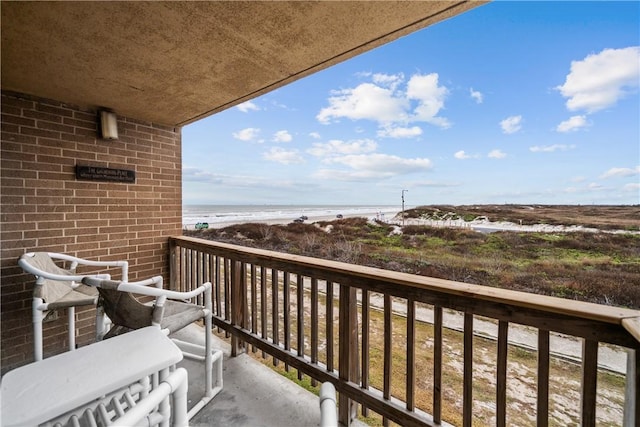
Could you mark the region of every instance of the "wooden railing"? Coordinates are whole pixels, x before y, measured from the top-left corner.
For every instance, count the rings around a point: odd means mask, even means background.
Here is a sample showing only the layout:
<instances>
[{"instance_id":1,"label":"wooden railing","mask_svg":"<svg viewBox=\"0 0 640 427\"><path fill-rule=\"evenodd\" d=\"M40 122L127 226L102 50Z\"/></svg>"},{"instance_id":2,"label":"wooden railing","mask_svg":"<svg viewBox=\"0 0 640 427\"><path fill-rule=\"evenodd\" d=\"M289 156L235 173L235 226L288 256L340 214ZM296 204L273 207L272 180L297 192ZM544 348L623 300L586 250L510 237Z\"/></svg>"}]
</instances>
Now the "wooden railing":
<instances>
[{"instance_id":1,"label":"wooden railing","mask_svg":"<svg viewBox=\"0 0 640 427\"><path fill-rule=\"evenodd\" d=\"M297 369L299 379L307 375L315 382L332 382L339 395L339 422L349 426L359 403L363 416L372 411L382 416L384 424L435 426L453 423L471 426L478 408L475 393L488 365L493 402L490 406L496 426L505 426L518 410L509 410L511 381L517 380L509 367L513 357L508 331L518 328L532 328L537 336L533 348L525 351L535 356L534 394L535 416L531 423L540 426L549 425L551 387L560 379L550 341L558 334L582 341L582 354L578 365L579 375L577 419L584 426L595 426L597 417L599 347L610 345L628 348L624 424L630 426L640 419L640 406L636 401L639 385L640 311L573 301L438 279L185 237L170 238L171 286L183 292L208 280L213 283L214 325L232 338L232 356L241 351L262 351L262 357L272 356L274 365L283 364L286 370ZM488 341L474 332L474 322L495 324L497 331ZM452 313L461 319L462 327L459 332L450 332L444 319ZM458 373L462 372L461 385L452 384L448 379ZM459 369L452 369L454 357L459 357ZM494 356L483 355L493 345ZM449 419L453 411L460 419Z\"/></svg>"}]
</instances>

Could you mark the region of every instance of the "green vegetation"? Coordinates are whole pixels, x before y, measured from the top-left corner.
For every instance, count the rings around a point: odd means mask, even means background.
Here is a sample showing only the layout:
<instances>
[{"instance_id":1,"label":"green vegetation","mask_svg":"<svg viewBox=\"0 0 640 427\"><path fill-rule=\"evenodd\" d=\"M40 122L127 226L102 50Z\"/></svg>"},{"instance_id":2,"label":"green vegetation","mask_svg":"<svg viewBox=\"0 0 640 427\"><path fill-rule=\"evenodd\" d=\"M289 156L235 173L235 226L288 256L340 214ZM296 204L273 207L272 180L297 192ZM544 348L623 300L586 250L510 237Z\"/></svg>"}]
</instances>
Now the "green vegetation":
<instances>
[{"instance_id":1,"label":"green vegetation","mask_svg":"<svg viewBox=\"0 0 640 427\"><path fill-rule=\"evenodd\" d=\"M224 228L184 232L190 235L218 241L364 265L428 276L606 304L640 308L640 235L631 233L554 232L548 233L500 232L485 234L463 229L407 225L401 229L384 223L371 224L361 217L314 224L290 224L286 225L244 224ZM511 345L508 350L507 421L509 425L535 425L535 395L538 353ZM577 404L580 400L580 366L552 357L550 381L550 425L565 425L579 423ZM495 380L496 342L482 337L474 337L474 425L486 425L492 419L496 388ZM443 418L456 425L461 422L462 364L462 334L445 329L443 361ZM598 402L599 424L615 425L624 402L624 377L601 370L598 374L598 392L608 398ZM392 322L393 333L392 362L392 396L405 399L406 317L394 314ZM383 320L381 311L370 310L369 378L371 386L382 389ZM433 368L433 326L419 321L416 325L416 372L430 373ZM416 406L428 412L432 411L432 376L427 374L417 377ZM317 389L306 376L298 382L296 370L286 371L281 362L276 370L314 393ZM360 418L370 425L382 425L381 418L372 412ZM297 346L295 326L291 330L291 346ZM305 313L305 336L309 334L310 319ZM327 351L320 349L319 359L324 360ZM326 339L321 327L319 341ZM271 357L263 361L270 367Z\"/></svg>"},{"instance_id":2,"label":"green vegetation","mask_svg":"<svg viewBox=\"0 0 640 427\"><path fill-rule=\"evenodd\" d=\"M184 233L208 239L273 250L376 267L427 276L611 305L640 308L640 235L629 233L592 233L588 232L546 233L500 232L485 234L462 228L435 228L427 226L408 225L401 229L384 223L370 224L363 218L351 218L313 224L293 223L286 225L241 224L219 229L188 231Z\"/></svg>"}]
</instances>

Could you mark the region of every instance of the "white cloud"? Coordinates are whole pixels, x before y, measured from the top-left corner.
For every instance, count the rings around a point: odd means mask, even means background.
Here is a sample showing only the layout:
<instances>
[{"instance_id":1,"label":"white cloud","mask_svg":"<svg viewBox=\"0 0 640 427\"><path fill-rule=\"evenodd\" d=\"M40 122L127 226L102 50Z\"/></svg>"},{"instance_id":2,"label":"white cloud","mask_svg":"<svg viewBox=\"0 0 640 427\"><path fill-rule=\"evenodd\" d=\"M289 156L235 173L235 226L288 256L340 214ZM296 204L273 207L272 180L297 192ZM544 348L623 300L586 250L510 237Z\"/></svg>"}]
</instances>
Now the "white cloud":
<instances>
[{"instance_id":1,"label":"white cloud","mask_svg":"<svg viewBox=\"0 0 640 427\"><path fill-rule=\"evenodd\" d=\"M589 113L595 112L613 105L627 94L627 91L638 87L640 79L640 46L633 46L620 49L605 49L596 54L592 54L579 61L572 61L570 71L563 85L556 87L567 100L566 107L571 111L583 110Z\"/></svg>"},{"instance_id":2,"label":"white cloud","mask_svg":"<svg viewBox=\"0 0 640 427\"><path fill-rule=\"evenodd\" d=\"M255 111L259 111L260 109L257 105L250 101L245 102L237 105L236 108L243 112Z\"/></svg>"},{"instance_id":3,"label":"white cloud","mask_svg":"<svg viewBox=\"0 0 640 427\"><path fill-rule=\"evenodd\" d=\"M640 191L640 183L629 183L625 185L623 187L624 192L625 191Z\"/></svg>"},{"instance_id":4,"label":"white cloud","mask_svg":"<svg viewBox=\"0 0 640 427\"><path fill-rule=\"evenodd\" d=\"M587 186L589 190L600 191L598 190L603 190L605 187L598 183L593 182L589 184Z\"/></svg>"},{"instance_id":5,"label":"white cloud","mask_svg":"<svg viewBox=\"0 0 640 427\"><path fill-rule=\"evenodd\" d=\"M341 164L351 169L347 171L326 169L319 170L315 175L320 178L330 178L340 180L365 180L387 178L399 175L428 170L432 168L432 162L426 158L421 158L407 159L396 156L376 153L377 154L368 154L350 155L328 159L327 163Z\"/></svg>"},{"instance_id":6,"label":"white cloud","mask_svg":"<svg viewBox=\"0 0 640 427\"><path fill-rule=\"evenodd\" d=\"M329 106L320 110L316 117L318 121L324 124L328 124L341 118L347 118L353 120L369 120L377 122L381 127L404 127L413 122L426 122L442 128L447 128L451 126L448 120L438 115L444 107L444 101L449 92L447 88L439 85L437 73L423 75L419 74L412 75L406 85L406 91L402 91L400 87L404 80L404 74L389 75L385 74L364 75L371 78L372 82L363 83L354 88L333 91L328 100Z\"/></svg>"},{"instance_id":7,"label":"white cloud","mask_svg":"<svg viewBox=\"0 0 640 427\"><path fill-rule=\"evenodd\" d=\"M457 159L468 159L473 157L467 154L466 154L464 150L460 150L455 153L454 156Z\"/></svg>"},{"instance_id":8,"label":"white cloud","mask_svg":"<svg viewBox=\"0 0 640 427\"><path fill-rule=\"evenodd\" d=\"M246 128L232 134L234 138L244 141L251 141L256 139L260 131L260 129L256 128Z\"/></svg>"},{"instance_id":9,"label":"white cloud","mask_svg":"<svg viewBox=\"0 0 640 427\"><path fill-rule=\"evenodd\" d=\"M231 175L214 173L201 169L193 167L185 167L183 170L183 180L186 182L193 182L220 185L236 188L242 188L249 189L253 191L257 189L278 189L287 188L294 189L298 187L299 183L295 181L274 179L273 177L242 175ZM306 185L310 185L308 182Z\"/></svg>"},{"instance_id":10,"label":"white cloud","mask_svg":"<svg viewBox=\"0 0 640 427\"><path fill-rule=\"evenodd\" d=\"M404 80L404 74L402 73L392 75L377 73L372 75L373 82L379 85L391 88L394 91L400 83L401 84Z\"/></svg>"},{"instance_id":11,"label":"white cloud","mask_svg":"<svg viewBox=\"0 0 640 427\"><path fill-rule=\"evenodd\" d=\"M220 175L214 174L210 172L197 168L193 167L184 167L182 173L183 177L183 181L188 182L201 182L214 183L218 184L224 182L224 178Z\"/></svg>"},{"instance_id":12,"label":"white cloud","mask_svg":"<svg viewBox=\"0 0 640 427\"><path fill-rule=\"evenodd\" d=\"M623 177L627 177L636 175L640 174L640 166L636 166L635 168L623 168L615 167L610 169L606 172L601 175L600 178Z\"/></svg>"},{"instance_id":13,"label":"white cloud","mask_svg":"<svg viewBox=\"0 0 640 427\"><path fill-rule=\"evenodd\" d=\"M458 187L462 184L454 182L449 183L445 182L439 182L428 180L423 181L417 181L409 182L408 185L411 188L445 188Z\"/></svg>"},{"instance_id":14,"label":"white cloud","mask_svg":"<svg viewBox=\"0 0 640 427\"><path fill-rule=\"evenodd\" d=\"M501 121L500 123L503 133L508 134L512 134L519 131L522 126L522 115L516 116L511 116Z\"/></svg>"},{"instance_id":15,"label":"white cloud","mask_svg":"<svg viewBox=\"0 0 640 427\"><path fill-rule=\"evenodd\" d=\"M567 120L562 122L557 126L556 130L559 132L565 133L578 130L587 126L588 126L587 120L585 115L579 115L577 116L572 116Z\"/></svg>"},{"instance_id":16,"label":"white cloud","mask_svg":"<svg viewBox=\"0 0 640 427\"><path fill-rule=\"evenodd\" d=\"M321 123L326 124L330 123L332 119L338 119L342 117L348 118L354 120L365 119L385 123L406 119L406 115L404 111L407 107L407 100L396 96L391 89L384 88L371 83L363 83L355 88L342 90L333 92L334 96L332 96L328 99L330 106L322 109L316 117Z\"/></svg>"},{"instance_id":17,"label":"white cloud","mask_svg":"<svg viewBox=\"0 0 640 427\"><path fill-rule=\"evenodd\" d=\"M273 136L273 141L276 142L291 142L293 138L291 134L286 130L281 130L276 132Z\"/></svg>"},{"instance_id":18,"label":"white cloud","mask_svg":"<svg viewBox=\"0 0 640 427\"><path fill-rule=\"evenodd\" d=\"M422 134L422 129L416 125L412 127L386 127L382 128L377 131L377 135L380 137L397 138L409 138L418 136Z\"/></svg>"},{"instance_id":19,"label":"white cloud","mask_svg":"<svg viewBox=\"0 0 640 427\"><path fill-rule=\"evenodd\" d=\"M317 139L321 139L321 135L317 132L313 132L309 133L309 135L311 138Z\"/></svg>"},{"instance_id":20,"label":"white cloud","mask_svg":"<svg viewBox=\"0 0 640 427\"><path fill-rule=\"evenodd\" d=\"M483 95L481 92L477 91L476 91L472 88L470 88L470 94L471 98L475 100L477 104L481 104L483 101Z\"/></svg>"},{"instance_id":21,"label":"white cloud","mask_svg":"<svg viewBox=\"0 0 640 427\"><path fill-rule=\"evenodd\" d=\"M377 144L375 141L368 139L364 139L360 140L352 140L347 142L340 140L332 140L326 143L313 143L312 147L307 151L308 153L318 157L353 154L369 153L375 151L377 148Z\"/></svg>"},{"instance_id":22,"label":"white cloud","mask_svg":"<svg viewBox=\"0 0 640 427\"><path fill-rule=\"evenodd\" d=\"M498 149L495 149L488 153L488 157L490 158L501 159L506 157L507 156L506 153L505 153Z\"/></svg>"},{"instance_id":23,"label":"white cloud","mask_svg":"<svg viewBox=\"0 0 640 427\"><path fill-rule=\"evenodd\" d=\"M283 164L290 164L303 163L304 160L297 150L292 150L288 151L280 147L272 147L269 151L263 153L263 157L267 160L277 162Z\"/></svg>"},{"instance_id":24,"label":"white cloud","mask_svg":"<svg viewBox=\"0 0 640 427\"><path fill-rule=\"evenodd\" d=\"M433 124L442 128L449 128L452 124L445 118L436 116L444 106L444 101L449 92L446 87L438 85L438 73L432 73L427 75L413 75L407 85L407 98L413 100L418 100L419 104L414 110L414 120L422 121Z\"/></svg>"},{"instance_id":25,"label":"white cloud","mask_svg":"<svg viewBox=\"0 0 640 427\"><path fill-rule=\"evenodd\" d=\"M577 148L576 147L576 145L554 144L555 145L543 146L533 146L528 149L532 152L545 152L566 151Z\"/></svg>"}]
</instances>

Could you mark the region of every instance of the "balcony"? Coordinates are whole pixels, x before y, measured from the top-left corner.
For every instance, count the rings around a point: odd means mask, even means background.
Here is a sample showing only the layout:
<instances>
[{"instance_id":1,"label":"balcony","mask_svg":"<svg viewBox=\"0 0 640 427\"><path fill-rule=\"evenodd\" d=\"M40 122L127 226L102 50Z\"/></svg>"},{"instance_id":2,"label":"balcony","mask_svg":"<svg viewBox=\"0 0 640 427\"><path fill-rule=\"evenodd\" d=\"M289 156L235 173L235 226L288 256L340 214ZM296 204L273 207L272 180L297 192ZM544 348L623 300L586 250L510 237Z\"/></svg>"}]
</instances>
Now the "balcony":
<instances>
[{"instance_id":1,"label":"balcony","mask_svg":"<svg viewBox=\"0 0 640 427\"><path fill-rule=\"evenodd\" d=\"M170 238L170 288L183 292L204 282L212 282L214 322L218 344L225 352L224 389L190 421L194 426L218 423L231 426L270 425L319 425L318 397L288 379L296 380L311 389L323 382L332 382L338 392L338 415L341 425L383 424L430 426L470 425L615 425L634 426L639 418L638 391L638 349L640 345L640 311L598 305L461 283L319 259L243 247L187 237ZM200 362L184 360L179 364L190 372L189 397L195 403L203 388ZM179 333L184 341L202 340L201 326L195 325Z\"/></svg>"},{"instance_id":2,"label":"balcony","mask_svg":"<svg viewBox=\"0 0 640 427\"><path fill-rule=\"evenodd\" d=\"M174 290L187 291L189 287L209 280L213 285L214 325L221 335L229 338L231 357L263 359L286 374L315 385L329 380L337 389L339 421L348 426L358 416L375 423L425 426L486 424L503 425L607 424L632 426L640 417L636 397L638 393L638 351L640 344L640 311L618 308L479 286L300 256L290 255L185 237L170 238L171 285ZM205 417L225 402L213 400L198 416ZM559 348L564 343L578 350Z\"/></svg>"}]
</instances>

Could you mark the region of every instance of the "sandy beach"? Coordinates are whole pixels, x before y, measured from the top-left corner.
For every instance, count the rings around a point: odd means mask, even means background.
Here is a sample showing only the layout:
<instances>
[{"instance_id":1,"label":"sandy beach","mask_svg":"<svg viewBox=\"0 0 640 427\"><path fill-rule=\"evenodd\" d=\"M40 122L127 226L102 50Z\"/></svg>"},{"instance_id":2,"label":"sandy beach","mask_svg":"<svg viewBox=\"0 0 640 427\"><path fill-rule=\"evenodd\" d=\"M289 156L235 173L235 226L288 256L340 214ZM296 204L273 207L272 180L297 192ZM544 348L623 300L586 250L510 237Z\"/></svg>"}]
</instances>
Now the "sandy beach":
<instances>
[{"instance_id":1,"label":"sandy beach","mask_svg":"<svg viewBox=\"0 0 640 427\"><path fill-rule=\"evenodd\" d=\"M207 222L210 228L222 228L233 225L244 223L260 223L270 225L285 225L293 222L297 217L293 215L288 217L270 218L266 217L257 219L249 220L236 217L231 217L227 220L218 220L214 222ZM344 218L350 218L361 217L371 221L378 220L389 223L398 224L400 220L398 217L399 211L395 209L383 209L375 211L361 211L357 213L339 213ZM311 224L322 221L333 221L339 219L335 213L330 215L304 211L300 214L308 217L303 223ZM195 224L191 223L183 223L183 229L195 229Z\"/></svg>"}]
</instances>

